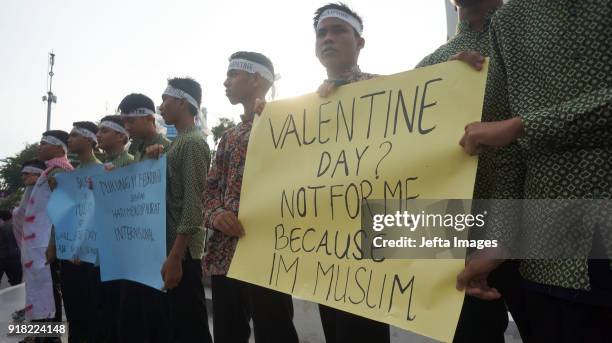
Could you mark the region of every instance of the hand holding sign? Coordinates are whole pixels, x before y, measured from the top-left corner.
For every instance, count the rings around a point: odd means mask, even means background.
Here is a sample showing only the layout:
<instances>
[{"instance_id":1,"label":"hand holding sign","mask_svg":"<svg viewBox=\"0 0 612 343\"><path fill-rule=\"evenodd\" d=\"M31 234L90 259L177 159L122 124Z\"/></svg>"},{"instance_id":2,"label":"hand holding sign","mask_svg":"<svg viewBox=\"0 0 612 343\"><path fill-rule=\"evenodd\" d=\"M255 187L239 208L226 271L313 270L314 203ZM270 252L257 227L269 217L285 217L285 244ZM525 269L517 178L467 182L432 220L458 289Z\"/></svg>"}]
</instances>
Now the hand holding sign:
<instances>
[{"instance_id":1,"label":"hand holding sign","mask_svg":"<svg viewBox=\"0 0 612 343\"><path fill-rule=\"evenodd\" d=\"M163 153L164 149L163 145L159 144L155 144L146 148L145 154L150 158L154 159L158 159Z\"/></svg>"},{"instance_id":2,"label":"hand holding sign","mask_svg":"<svg viewBox=\"0 0 612 343\"><path fill-rule=\"evenodd\" d=\"M245 235L245 232L243 227L233 212L229 211L223 211L215 216L213 222L213 227L229 236L236 237L241 237Z\"/></svg>"},{"instance_id":3,"label":"hand holding sign","mask_svg":"<svg viewBox=\"0 0 612 343\"><path fill-rule=\"evenodd\" d=\"M478 52L474 51L464 51L449 57L449 61L457 60L466 63L474 69L478 71L482 70L483 66L485 62L485 57Z\"/></svg>"},{"instance_id":4,"label":"hand holding sign","mask_svg":"<svg viewBox=\"0 0 612 343\"><path fill-rule=\"evenodd\" d=\"M466 199L472 196L477 161L463 154L456 144L456 139L461 136L464 123L480 119L486 72L476 72L460 62L451 62L335 88L335 84L324 84L319 93L269 103L251 131L241 193L239 220L250 233L239 241L227 276L286 293L368 318L381 321L444 341L452 340L464 296L455 289L455 279L465 263L459 259L420 260L378 259L361 244L365 231L361 229L364 201L376 199L397 201L403 209L409 199Z\"/></svg>"},{"instance_id":5,"label":"hand holding sign","mask_svg":"<svg viewBox=\"0 0 612 343\"><path fill-rule=\"evenodd\" d=\"M254 110L255 114L260 115L263 111L265 107L266 103L266 100L264 99L257 98L255 101L255 108Z\"/></svg>"},{"instance_id":6,"label":"hand holding sign","mask_svg":"<svg viewBox=\"0 0 612 343\"><path fill-rule=\"evenodd\" d=\"M464 148L465 152L471 155L479 155L485 148L492 147L503 147L512 143L522 136L524 132L522 120L518 117L510 119L494 122L475 122L468 124L465 128L465 133L460 141L460 145Z\"/></svg>"}]
</instances>

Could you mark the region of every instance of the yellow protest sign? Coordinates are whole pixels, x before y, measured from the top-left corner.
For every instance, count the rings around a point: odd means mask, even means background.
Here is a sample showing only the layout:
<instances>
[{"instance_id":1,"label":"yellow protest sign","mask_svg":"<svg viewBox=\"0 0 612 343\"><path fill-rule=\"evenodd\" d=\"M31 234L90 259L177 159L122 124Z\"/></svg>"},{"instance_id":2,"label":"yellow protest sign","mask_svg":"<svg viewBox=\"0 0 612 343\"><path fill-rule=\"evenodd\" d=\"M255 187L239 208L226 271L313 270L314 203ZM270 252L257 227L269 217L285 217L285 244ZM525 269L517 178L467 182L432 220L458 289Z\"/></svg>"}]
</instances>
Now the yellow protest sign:
<instances>
[{"instance_id":1,"label":"yellow protest sign","mask_svg":"<svg viewBox=\"0 0 612 343\"><path fill-rule=\"evenodd\" d=\"M228 276L366 317L444 341L452 341L464 295L455 289L455 279L463 264L463 260L392 260L376 261L364 258L360 233L362 199L468 199L472 196L477 160L463 153L458 142L467 123L480 120L486 72L476 72L461 62L451 62L344 86L329 98L323 99L314 94L269 103L252 128L242 186L239 216L247 235L239 241Z\"/></svg>"}]
</instances>

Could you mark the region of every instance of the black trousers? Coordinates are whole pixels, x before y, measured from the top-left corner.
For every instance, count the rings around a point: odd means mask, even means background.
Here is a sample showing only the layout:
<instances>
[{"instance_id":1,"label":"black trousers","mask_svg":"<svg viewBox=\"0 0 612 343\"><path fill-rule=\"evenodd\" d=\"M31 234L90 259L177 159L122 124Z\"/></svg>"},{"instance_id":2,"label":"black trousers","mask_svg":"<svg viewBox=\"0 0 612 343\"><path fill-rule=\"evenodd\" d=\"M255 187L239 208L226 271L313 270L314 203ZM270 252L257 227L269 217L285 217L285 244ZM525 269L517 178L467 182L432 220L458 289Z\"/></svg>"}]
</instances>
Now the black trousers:
<instances>
[{"instance_id":1,"label":"black trousers","mask_svg":"<svg viewBox=\"0 0 612 343\"><path fill-rule=\"evenodd\" d=\"M107 337L112 329L108 327L109 321L106 316L108 315L105 311L106 307L105 302L106 301L105 286L101 281L100 270L99 266L90 265L88 272L88 280L87 284L91 291L91 295L89 329L89 339L88 343L98 343L107 342Z\"/></svg>"},{"instance_id":2,"label":"black trousers","mask_svg":"<svg viewBox=\"0 0 612 343\"><path fill-rule=\"evenodd\" d=\"M488 281L492 287L497 288L502 295L502 299L487 301L466 295L464 301L453 342L458 343L488 343L505 342L504 334L508 325L508 310L512 315L523 339L528 333L528 326L526 322L526 305L525 292L522 287L522 279L518 270L519 261L506 261L500 267L490 274Z\"/></svg>"},{"instance_id":3,"label":"black trousers","mask_svg":"<svg viewBox=\"0 0 612 343\"><path fill-rule=\"evenodd\" d=\"M248 322L253 319L254 335L256 343L298 343L298 337L293 322L293 304L291 296L286 294L255 285L250 284L221 275L212 276L213 319L215 343L244 343L248 342L251 330Z\"/></svg>"},{"instance_id":4,"label":"black trousers","mask_svg":"<svg viewBox=\"0 0 612 343\"><path fill-rule=\"evenodd\" d=\"M200 260L188 258L182 262L182 278L177 287L167 291L167 299L169 318L170 342L175 343L211 343L212 341L208 325L208 318L206 310L204 287L202 281L202 273Z\"/></svg>"},{"instance_id":5,"label":"black trousers","mask_svg":"<svg viewBox=\"0 0 612 343\"><path fill-rule=\"evenodd\" d=\"M63 260L59 262L60 272L60 282L66 317L69 325L68 338L68 343L73 343L90 342L89 338L93 305L93 291L89 284L89 277L91 266L90 264L84 263L78 265L71 262Z\"/></svg>"},{"instance_id":6,"label":"black trousers","mask_svg":"<svg viewBox=\"0 0 612 343\"><path fill-rule=\"evenodd\" d=\"M326 339L326 343L342 343L365 342L387 343L390 342L390 329L388 324L382 323L339 310L323 305L319 304L319 311L324 333Z\"/></svg>"},{"instance_id":7,"label":"black trousers","mask_svg":"<svg viewBox=\"0 0 612 343\"><path fill-rule=\"evenodd\" d=\"M62 297L60 280L59 269L60 269L58 260L55 260L50 266L53 288L53 293L55 304L55 315L52 321L58 322L62 322Z\"/></svg>"},{"instance_id":8,"label":"black trousers","mask_svg":"<svg viewBox=\"0 0 612 343\"><path fill-rule=\"evenodd\" d=\"M113 342L117 342L119 339L119 316L120 292L123 280L113 280L113 281L102 282L102 295L101 312L102 322L107 331L102 333L103 341L108 343Z\"/></svg>"},{"instance_id":9,"label":"black trousers","mask_svg":"<svg viewBox=\"0 0 612 343\"><path fill-rule=\"evenodd\" d=\"M500 299L491 301L482 300L468 295L465 295L455 335L453 339L453 343L480 343L505 343L504 334L508 324L508 318L506 306L504 300Z\"/></svg>"},{"instance_id":10,"label":"black trousers","mask_svg":"<svg viewBox=\"0 0 612 343\"><path fill-rule=\"evenodd\" d=\"M140 342L145 343L164 343L170 341L168 323L168 306L165 292L144 285L139 283L125 280L121 286L120 302L119 325L119 342L132 343L136 343Z\"/></svg>"},{"instance_id":11,"label":"black trousers","mask_svg":"<svg viewBox=\"0 0 612 343\"><path fill-rule=\"evenodd\" d=\"M0 259L0 281L5 273L8 279L9 284L12 286L16 285L22 282L22 268L21 261L19 257L5 258Z\"/></svg>"},{"instance_id":12,"label":"black trousers","mask_svg":"<svg viewBox=\"0 0 612 343\"><path fill-rule=\"evenodd\" d=\"M612 308L578 303L534 291L526 291L527 308L527 319L529 327L529 336L524 339L524 343L539 342L572 343L576 342L587 343L604 343L612 342Z\"/></svg>"}]
</instances>

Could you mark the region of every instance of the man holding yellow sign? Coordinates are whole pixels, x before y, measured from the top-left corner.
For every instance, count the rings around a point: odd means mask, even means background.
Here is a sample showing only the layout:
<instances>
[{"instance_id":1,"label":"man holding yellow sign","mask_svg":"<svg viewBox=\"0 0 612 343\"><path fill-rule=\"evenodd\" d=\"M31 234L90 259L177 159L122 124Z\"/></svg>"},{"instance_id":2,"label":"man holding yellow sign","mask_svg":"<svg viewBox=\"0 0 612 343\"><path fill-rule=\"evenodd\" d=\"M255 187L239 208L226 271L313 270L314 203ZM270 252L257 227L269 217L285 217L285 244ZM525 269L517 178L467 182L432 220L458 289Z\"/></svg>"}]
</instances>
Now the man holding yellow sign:
<instances>
[{"instance_id":1,"label":"man holding yellow sign","mask_svg":"<svg viewBox=\"0 0 612 343\"><path fill-rule=\"evenodd\" d=\"M469 199L472 195L477 161L463 154L457 144L465 123L480 119L486 73L478 73L458 61L391 76L386 76L338 88L330 98L322 98L315 94L269 104L262 115L253 122L244 175L239 219L247 234L239 242L228 276L283 292L324 305L322 315L327 342L345 341L351 337L360 341L388 342L389 331L387 323L445 341L452 341L464 294L455 290L455 277L464 265L460 259L418 260L368 259L361 240L364 233L360 224L361 202L376 199L396 200L403 204L409 199ZM327 17L317 23L317 55L328 70L332 90L339 85L368 78L356 68L358 52L364 43L355 27L355 16L320 12ZM353 48L348 59L342 54Z\"/></svg>"}]
</instances>

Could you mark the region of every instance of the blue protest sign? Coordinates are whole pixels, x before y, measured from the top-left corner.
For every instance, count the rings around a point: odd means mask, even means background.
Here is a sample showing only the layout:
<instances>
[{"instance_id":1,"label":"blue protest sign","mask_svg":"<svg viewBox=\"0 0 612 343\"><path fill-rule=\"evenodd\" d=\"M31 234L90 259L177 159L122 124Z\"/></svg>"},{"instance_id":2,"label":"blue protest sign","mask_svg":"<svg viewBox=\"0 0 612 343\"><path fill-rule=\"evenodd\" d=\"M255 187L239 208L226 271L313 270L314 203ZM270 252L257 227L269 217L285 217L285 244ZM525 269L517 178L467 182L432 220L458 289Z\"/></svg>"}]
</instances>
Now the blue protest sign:
<instances>
[{"instance_id":1,"label":"blue protest sign","mask_svg":"<svg viewBox=\"0 0 612 343\"><path fill-rule=\"evenodd\" d=\"M166 157L164 156L158 160L148 160L94 176L93 181L93 190L96 206L96 226L98 230L98 243L102 281L125 279L141 283L160 290L163 285L160 270L166 256Z\"/></svg>"},{"instance_id":2,"label":"blue protest sign","mask_svg":"<svg viewBox=\"0 0 612 343\"><path fill-rule=\"evenodd\" d=\"M57 186L52 194L47 207L47 212L55 228L56 254L58 259L68 260L77 259L91 263L98 263L97 234L94 219L95 203L93 193L89 187L88 178L104 172L102 165L95 165L90 167L76 170L72 172L60 173L56 175Z\"/></svg>"}]
</instances>

